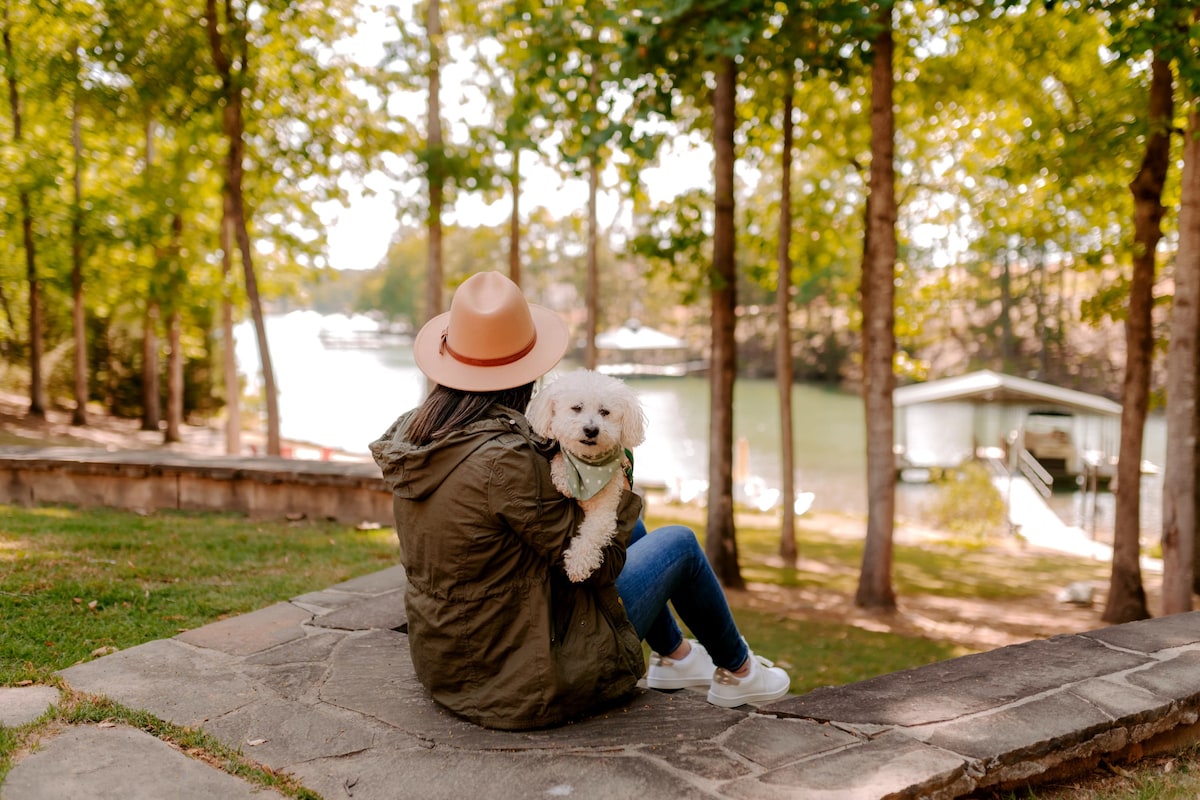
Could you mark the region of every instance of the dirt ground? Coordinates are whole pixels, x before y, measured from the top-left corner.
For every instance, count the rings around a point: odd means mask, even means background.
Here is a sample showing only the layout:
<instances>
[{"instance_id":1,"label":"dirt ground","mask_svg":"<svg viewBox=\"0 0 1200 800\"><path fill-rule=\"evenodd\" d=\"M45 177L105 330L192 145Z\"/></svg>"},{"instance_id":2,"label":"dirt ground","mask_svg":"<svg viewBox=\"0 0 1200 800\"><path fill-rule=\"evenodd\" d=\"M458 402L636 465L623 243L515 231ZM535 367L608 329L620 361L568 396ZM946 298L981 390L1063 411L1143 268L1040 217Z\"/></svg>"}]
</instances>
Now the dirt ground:
<instances>
[{"instance_id":1,"label":"dirt ground","mask_svg":"<svg viewBox=\"0 0 1200 800\"><path fill-rule=\"evenodd\" d=\"M739 599L748 606L793 618L853 624L869 630L921 636L954 643L975 650L985 650L1032 639L1099 628L1107 589L1107 579L1097 582L1093 606L1081 607L1058 602L1051 594L1019 600L994 601L931 596L900 596L895 613L877 614L855 607L851 594L825 588L788 588L753 584ZM88 427L73 426L69 409L51 408L43 421L27 415L28 399L11 393L0 393L0 445L44 445L153 450L199 455L224 453L224 432L219 425L183 425L182 442L164 445L161 431L142 431L139 420L119 419L90 408ZM803 518L803 525L846 538L863 538L866 520L843 514L811 512ZM894 533L896 543L916 543L944 538L943 532L901 521ZM285 442L285 451L303 458L331 457L316 447L302 442ZM1034 556L1037 551L999 544L990 547L992 557L1008 559ZM1144 572L1143 580L1152 613L1157 607L1162 576ZM242 438L245 452L262 452L262 436L247 432ZM777 524L774 518L748 515L739 524ZM703 522L703 509L675 508L672 514L694 515L697 522ZM829 568L823 564L802 561L800 566L813 572ZM332 454L335 459L366 459L352 454Z\"/></svg>"}]
</instances>

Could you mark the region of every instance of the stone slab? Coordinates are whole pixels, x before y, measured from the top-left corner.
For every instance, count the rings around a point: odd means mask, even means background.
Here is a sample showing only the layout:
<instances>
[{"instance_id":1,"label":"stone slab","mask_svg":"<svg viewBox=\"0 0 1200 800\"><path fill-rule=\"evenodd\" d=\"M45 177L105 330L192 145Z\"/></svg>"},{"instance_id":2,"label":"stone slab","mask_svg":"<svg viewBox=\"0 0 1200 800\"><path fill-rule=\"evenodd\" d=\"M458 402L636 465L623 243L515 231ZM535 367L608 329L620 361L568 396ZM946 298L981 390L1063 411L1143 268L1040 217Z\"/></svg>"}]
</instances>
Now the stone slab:
<instances>
[{"instance_id":1,"label":"stone slab","mask_svg":"<svg viewBox=\"0 0 1200 800\"><path fill-rule=\"evenodd\" d=\"M330 674L319 692L322 701L372 717L395 728L431 742L478 750L565 749L585 747L607 748L713 738L743 719L746 712L719 708L707 703L700 694L684 691L672 693L644 691L625 705L566 726L534 731L499 731L484 729L457 716L435 703L415 677L406 636L385 629L347 636L330 657Z\"/></svg>"},{"instance_id":2,"label":"stone slab","mask_svg":"<svg viewBox=\"0 0 1200 800\"><path fill-rule=\"evenodd\" d=\"M1084 699L1066 692L1056 693L1013 706L982 716L974 716L937 725L926 739L928 743L947 751L996 764L1014 763L1070 748L1092 738L1110 727L1111 717Z\"/></svg>"},{"instance_id":3,"label":"stone slab","mask_svg":"<svg viewBox=\"0 0 1200 800\"><path fill-rule=\"evenodd\" d=\"M58 672L76 690L105 696L131 708L146 710L163 719L182 725L193 726L257 700L264 689L241 672L237 660L216 651L199 649L172 639L154 641Z\"/></svg>"},{"instance_id":4,"label":"stone slab","mask_svg":"<svg viewBox=\"0 0 1200 800\"><path fill-rule=\"evenodd\" d=\"M176 638L198 647L216 650L231 655L247 655L259 652L302 637L306 635L301 626L312 618L312 613L287 602L281 602L256 611L227 619L179 634Z\"/></svg>"},{"instance_id":5,"label":"stone slab","mask_svg":"<svg viewBox=\"0 0 1200 800\"><path fill-rule=\"evenodd\" d=\"M0 726L9 727L17 727L34 721L44 714L50 706L58 702L60 695L59 690L53 687L36 685L23 687L0 687Z\"/></svg>"},{"instance_id":6,"label":"stone slab","mask_svg":"<svg viewBox=\"0 0 1200 800\"><path fill-rule=\"evenodd\" d=\"M893 673L851 685L819 688L806 695L787 698L762 707L763 713L853 724L913 726L935 723L985 711L1078 681L1131 669L1151 662L1150 657L1115 650L1097 641L1077 635L1066 635L1019 644Z\"/></svg>"},{"instance_id":7,"label":"stone slab","mask_svg":"<svg viewBox=\"0 0 1200 800\"><path fill-rule=\"evenodd\" d=\"M78 800L82 798L121 798L125 800L160 800L168 797L174 800L266 800L283 797L279 793L258 787L185 755L151 735L126 726L103 728L94 725L70 727L51 739L43 741L37 750L23 759L9 773L3 785L5 800Z\"/></svg>"},{"instance_id":8,"label":"stone slab","mask_svg":"<svg viewBox=\"0 0 1200 800\"><path fill-rule=\"evenodd\" d=\"M1118 647L1145 653L1152 653L1171 648L1200 643L1200 611L1193 611L1163 617L1107 627L1080 635Z\"/></svg>"},{"instance_id":9,"label":"stone slab","mask_svg":"<svg viewBox=\"0 0 1200 800\"><path fill-rule=\"evenodd\" d=\"M1200 704L1200 650L1182 652L1171 659L1156 663L1145 669L1130 673L1127 677L1129 683L1146 689L1164 697L1171 698L1182 705L1193 706Z\"/></svg>"},{"instance_id":10,"label":"stone slab","mask_svg":"<svg viewBox=\"0 0 1200 800\"><path fill-rule=\"evenodd\" d=\"M756 764L768 769L774 768L822 753L862 743L863 739L829 725L804 720L751 716L732 729L723 742L726 747Z\"/></svg>"},{"instance_id":11,"label":"stone slab","mask_svg":"<svg viewBox=\"0 0 1200 800\"><path fill-rule=\"evenodd\" d=\"M402 565L392 567L362 576L337 584L329 588L336 591L364 594L377 594L403 588L407 585L406 573Z\"/></svg>"},{"instance_id":12,"label":"stone slab","mask_svg":"<svg viewBox=\"0 0 1200 800\"><path fill-rule=\"evenodd\" d=\"M861 745L837 751L819 758L800 762L722 786L722 796L747 800L875 800L882 798L954 798L974 789L974 783L967 773L965 760L960 757L915 741L899 733L888 733Z\"/></svg>"},{"instance_id":13,"label":"stone slab","mask_svg":"<svg viewBox=\"0 0 1200 800\"><path fill-rule=\"evenodd\" d=\"M398 631L406 629L408 620L403 589L397 590L358 600L328 613L318 615L312 621L312 625L325 628L358 631L377 629Z\"/></svg>"},{"instance_id":14,"label":"stone slab","mask_svg":"<svg viewBox=\"0 0 1200 800\"><path fill-rule=\"evenodd\" d=\"M377 733L384 731L384 726L324 704L316 705L279 698L267 697L259 701L239 708L205 724L205 731L233 749L242 751L248 756L275 769L286 769L295 762L327 757L332 758L340 757L373 747Z\"/></svg>"},{"instance_id":15,"label":"stone slab","mask_svg":"<svg viewBox=\"0 0 1200 800\"><path fill-rule=\"evenodd\" d=\"M573 800L613 800L617 798L659 798L663 800L711 800L713 794L685 781L680 775L631 755L615 754L605 756L565 754L511 753L473 753L437 747L393 757L384 752L372 751L341 759L324 759L297 765L293 772L306 786L328 798L352 798L356 800L394 800L399 797L412 797L424 800L462 800L466 798L569 798Z\"/></svg>"}]
</instances>

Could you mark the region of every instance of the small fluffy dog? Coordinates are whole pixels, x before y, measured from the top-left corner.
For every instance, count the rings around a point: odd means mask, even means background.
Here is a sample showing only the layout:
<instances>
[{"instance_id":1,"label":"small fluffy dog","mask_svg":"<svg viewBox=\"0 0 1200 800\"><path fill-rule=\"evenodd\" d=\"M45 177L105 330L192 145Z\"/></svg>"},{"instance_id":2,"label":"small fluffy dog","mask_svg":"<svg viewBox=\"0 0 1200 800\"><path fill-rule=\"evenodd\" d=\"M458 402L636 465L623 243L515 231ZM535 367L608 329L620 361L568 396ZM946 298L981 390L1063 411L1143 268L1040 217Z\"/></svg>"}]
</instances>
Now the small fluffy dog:
<instances>
[{"instance_id":1,"label":"small fluffy dog","mask_svg":"<svg viewBox=\"0 0 1200 800\"><path fill-rule=\"evenodd\" d=\"M579 370L564 374L540 390L530 403L526 415L534 431L539 435L559 441L560 450L551 461L551 474L555 485L564 495L577 499L586 513L577 534L564 554L565 570L571 582L581 582L599 567L603 558L602 548L615 536L615 522L621 487L632 464L626 451L642 443L645 435L645 417L635 393L622 380L593 371Z\"/></svg>"}]
</instances>

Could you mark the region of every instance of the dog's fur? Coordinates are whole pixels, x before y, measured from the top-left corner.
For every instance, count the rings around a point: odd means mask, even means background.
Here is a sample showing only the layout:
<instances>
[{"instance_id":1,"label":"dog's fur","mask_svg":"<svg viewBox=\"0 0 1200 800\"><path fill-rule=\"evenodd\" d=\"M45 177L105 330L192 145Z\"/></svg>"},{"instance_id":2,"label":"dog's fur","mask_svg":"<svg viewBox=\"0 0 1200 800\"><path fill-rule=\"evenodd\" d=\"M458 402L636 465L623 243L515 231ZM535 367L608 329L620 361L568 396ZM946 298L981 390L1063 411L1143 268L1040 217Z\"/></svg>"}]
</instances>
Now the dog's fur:
<instances>
[{"instance_id":1,"label":"dog's fur","mask_svg":"<svg viewBox=\"0 0 1200 800\"><path fill-rule=\"evenodd\" d=\"M534 431L542 436L557 440L561 447L584 459L597 458L617 447L630 449L642 443L645 437L645 416L636 395L622 380L596 372L580 370L563 374L536 394L529 406L526 415ZM572 582L582 582L599 567L603 559L603 549L615 535L616 514L624 477L623 468L592 498L579 501L585 514L577 535L564 553L565 571ZM551 474L556 487L565 495L572 496L566 481L566 467L562 453L557 453L551 461ZM622 449L622 468L629 466Z\"/></svg>"}]
</instances>

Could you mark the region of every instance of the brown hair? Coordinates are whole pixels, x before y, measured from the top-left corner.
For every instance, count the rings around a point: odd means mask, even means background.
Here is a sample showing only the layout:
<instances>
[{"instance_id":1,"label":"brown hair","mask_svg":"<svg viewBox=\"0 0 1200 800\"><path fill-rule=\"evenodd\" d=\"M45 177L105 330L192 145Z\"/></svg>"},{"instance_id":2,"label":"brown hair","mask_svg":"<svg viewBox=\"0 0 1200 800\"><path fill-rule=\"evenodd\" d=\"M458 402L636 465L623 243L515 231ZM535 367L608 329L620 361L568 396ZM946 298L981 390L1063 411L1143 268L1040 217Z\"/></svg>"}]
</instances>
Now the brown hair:
<instances>
[{"instance_id":1,"label":"brown hair","mask_svg":"<svg viewBox=\"0 0 1200 800\"><path fill-rule=\"evenodd\" d=\"M493 406L498 404L523 412L531 399L534 383L530 382L521 386L493 392L471 392L436 385L415 412L407 428L406 439L414 445L422 446L480 419Z\"/></svg>"}]
</instances>

